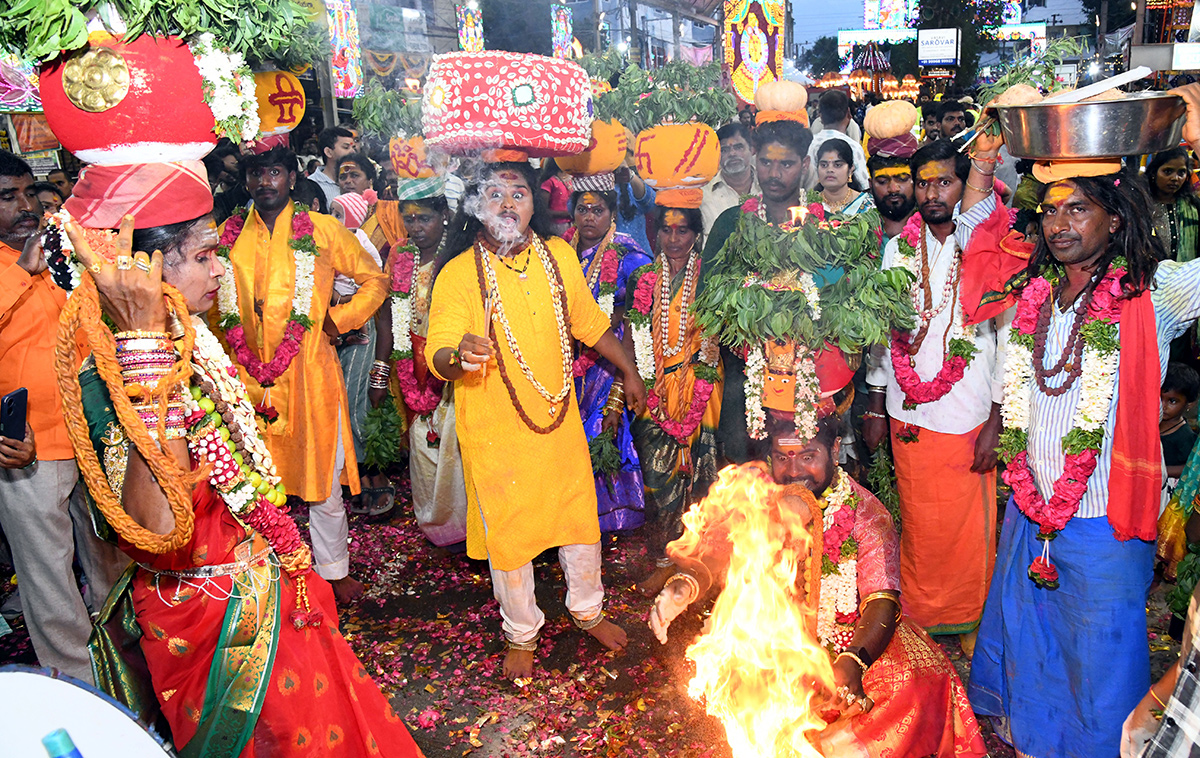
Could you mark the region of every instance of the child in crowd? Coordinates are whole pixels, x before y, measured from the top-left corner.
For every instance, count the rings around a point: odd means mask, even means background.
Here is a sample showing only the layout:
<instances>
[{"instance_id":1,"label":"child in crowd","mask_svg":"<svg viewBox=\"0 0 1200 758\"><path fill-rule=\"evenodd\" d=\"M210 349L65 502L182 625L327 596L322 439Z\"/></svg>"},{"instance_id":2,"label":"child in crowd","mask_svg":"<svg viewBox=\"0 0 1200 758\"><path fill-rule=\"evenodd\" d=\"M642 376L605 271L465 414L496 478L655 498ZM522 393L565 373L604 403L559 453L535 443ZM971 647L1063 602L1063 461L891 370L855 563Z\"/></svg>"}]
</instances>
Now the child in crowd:
<instances>
[{"instance_id":1,"label":"child in crowd","mask_svg":"<svg viewBox=\"0 0 1200 758\"><path fill-rule=\"evenodd\" d=\"M1200 394L1200 374L1185 364L1171 362L1168 367L1161 389L1161 415L1159 427L1164 461L1167 471L1169 487L1173 488L1182 473L1196 438L1196 434L1187 423L1185 412L1189 405L1195 402Z\"/></svg>"}]
</instances>

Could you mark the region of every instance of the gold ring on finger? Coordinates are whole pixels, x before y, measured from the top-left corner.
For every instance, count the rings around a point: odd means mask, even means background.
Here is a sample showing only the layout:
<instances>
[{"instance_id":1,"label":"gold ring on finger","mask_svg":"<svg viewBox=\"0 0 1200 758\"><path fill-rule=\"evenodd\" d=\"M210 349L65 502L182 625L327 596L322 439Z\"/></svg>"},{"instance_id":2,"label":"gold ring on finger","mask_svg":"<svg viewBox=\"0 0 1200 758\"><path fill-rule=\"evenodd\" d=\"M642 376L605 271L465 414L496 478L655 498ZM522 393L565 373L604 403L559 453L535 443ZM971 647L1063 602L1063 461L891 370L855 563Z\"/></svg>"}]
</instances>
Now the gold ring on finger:
<instances>
[{"instance_id":1,"label":"gold ring on finger","mask_svg":"<svg viewBox=\"0 0 1200 758\"><path fill-rule=\"evenodd\" d=\"M89 266L89 270L95 275L100 273L101 269L101 264L98 260Z\"/></svg>"},{"instance_id":2,"label":"gold ring on finger","mask_svg":"<svg viewBox=\"0 0 1200 758\"><path fill-rule=\"evenodd\" d=\"M151 265L148 259L142 258L134 258L134 265L139 269L147 273L149 273L151 269Z\"/></svg>"},{"instance_id":3,"label":"gold ring on finger","mask_svg":"<svg viewBox=\"0 0 1200 758\"><path fill-rule=\"evenodd\" d=\"M116 268L119 270L130 270L133 266L133 259L129 256L118 256L116 259Z\"/></svg>"}]
</instances>

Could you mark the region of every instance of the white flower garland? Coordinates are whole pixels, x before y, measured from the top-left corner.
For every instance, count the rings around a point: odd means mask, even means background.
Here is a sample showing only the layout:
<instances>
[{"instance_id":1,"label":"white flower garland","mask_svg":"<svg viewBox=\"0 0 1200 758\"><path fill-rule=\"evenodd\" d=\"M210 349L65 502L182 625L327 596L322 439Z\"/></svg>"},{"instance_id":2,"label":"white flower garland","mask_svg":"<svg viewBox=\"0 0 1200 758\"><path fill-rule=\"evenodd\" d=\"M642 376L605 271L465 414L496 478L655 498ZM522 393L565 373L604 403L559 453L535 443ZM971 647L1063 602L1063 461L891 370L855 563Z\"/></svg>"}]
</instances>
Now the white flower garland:
<instances>
[{"instance_id":1,"label":"white flower garland","mask_svg":"<svg viewBox=\"0 0 1200 758\"><path fill-rule=\"evenodd\" d=\"M744 389L746 405L746 419L749 436L753 439L764 439L766 432L765 427L766 415L762 402L765 380L766 360L761 346L756 346L749 350L746 357L746 378L744 384Z\"/></svg>"},{"instance_id":2,"label":"white flower garland","mask_svg":"<svg viewBox=\"0 0 1200 758\"><path fill-rule=\"evenodd\" d=\"M413 346L412 337L413 301L417 290L420 266L420 251L416 250L413 254L412 271L409 293L394 292L391 297L392 321L392 335L393 353L401 358L412 357ZM403 252L401 248L397 253Z\"/></svg>"},{"instance_id":3,"label":"white flower garland","mask_svg":"<svg viewBox=\"0 0 1200 758\"><path fill-rule=\"evenodd\" d=\"M656 376L656 372L651 321L647 320L644 324L631 325L635 361L644 382L648 387L653 387Z\"/></svg>"},{"instance_id":4,"label":"white flower garland","mask_svg":"<svg viewBox=\"0 0 1200 758\"><path fill-rule=\"evenodd\" d=\"M74 248L66 231L66 223L72 219L71 215L64 207L50 217L50 226L57 230L61 250L70 273L70 288L67 292L68 298L80 284L84 267L74 253Z\"/></svg>"},{"instance_id":5,"label":"white flower garland","mask_svg":"<svg viewBox=\"0 0 1200 758\"><path fill-rule=\"evenodd\" d=\"M932 321L945 307L950 300L955 301L947 340L962 339L973 341L977 332L977 326L968 327L962 305L962 298L956 296L951 290L951 285L957 277L957 272L961 267L961 257L956 247L955 261L943 285L942 298L937 307L932 303L923 304L930 313L927 321ZM916 256L907 254L903 249L903 245L897 245L897 250L894 260L894 267L902 268L913 274L913 283L910 292L914 308L917 314L917 321L914 333L920 329L927 322L922 316L921 273Z\"/></svg>"},{"instance_id":6,"label":"white flower garland","mask_svg":"<svg viewBox=\"0 0 1200 758\"><path fill-rule=\"evenodd\" d=\"M227 51L218 47L213 34L205 31L188 44L197 68L202 78L203 96L216 121L214 132L220 136L225 136L237 143L254 139L258 136L260 125L255 89L254 76L241 53Z\"/></svg>"},{"instance_id":7,"label":"white flower garland","mask_svg":"<svg viewBox=\"0 0 1200 758\"><path fill-rule=\"evenodd\" d=\"M815 437L817 430L817 403L819 399L819 384L815 369L815 363L809 350L802 345L796 344L794 370L795 404L794 425L801 438L809 440Z\"/></svg>"},{"instance_id":8,"label":"white flower garland","mask_svg":"<svg viewBox=\"0 0 1200 758\"><path fill-rule=\"evenodd\" d=\"M1115 387L1116 372L1119 362L1119 351L1114 350L1106 354L1094 349L1085 342L1080 379L1081 393L1072 417L1072 426L1087 431L1100 430L1107 422ZM1019 429L1027 434L1030 426L1034 378L1033 352L1014 340L1010 340L1006 353L1004 380L1005 397L1001 407L1002 418L1005 428Z\"/></svg>"},{"instance_id":9,"label":"white flower garland","mask_svg":"<svg viewBox=\"0 0 1200 758\"><path fill-rule=\"evenodd\" d=\"M194 370L213 384L218 396L226 403L234 416L237 427L243 430L242 446L254 460L236 461L248 477L222 496L233 513L242 513L255 503L259 494L267 495L269 501L282 503L283 494L271 494L271 490L278 492L280 479L268 448L257 430L256 416L244 385L237 377L237 371L219 341L200 317L192 317L196 338L193 352ZM221 444L215 439L188 441L197 457L215 459L221 451L214 448ZM184 391L183 400L189 415L198 411L210 412L211 399ZM228 429L222 429L220 439L235 457L234 444L228 439ZM216 487L221 479L215 468L209 479Z\"/></svg>"},{"instance_id":10,"label":"white flower garland","mask_svg":"<svg viewBox=\"0 0 1200 758\"><path fill-rule=\"evenodd\" d=\"M798 277L799 289L805 297L810 313L813 322L820 321L822 313L820 305L819 289L810 273L801 272Z\"/></svg>"},{"instance_id":11,"label":"white flower garland","mask_svg":"<svg viewBox=\"0 0 1200 758\"><path fill-rule=\"evenodd\" d=\"M1032 352L1026 347L1015 340L1010 340L1006 349L1006 359L1004 377L1004 397L1001 407L1003 426L1027 431L1031 421L1031 406L1034 371Z\"/></svg>"},{"instance_id":12,"label":"white flower garland","mask_svg":"<svg viewBox=\"0 0 1200 758\"><path fill-rule=\"evenodd\" d=\"M823 574L821 578L820 597L817 622L818 635L824 645L829 646L834 642L838 631L837 615L850 615L858 611L857 557L837 562L837 573ZM833 527L836 515L855 497L849 479L839 465L836 469L834 481L821 498L827 504L822 514L823 531L828 531Z\"/></svg>"},{"instance_id":13,"label":"white flower garland","mask_svg":"<svg viewBox=\"0 0 1200 758\"><path fill-rule=\"evenodd\" d=\"M611 320L615 307L615 297L613 293L601 294L597 302L600 308Z\"/></svg>"}]
</instances>

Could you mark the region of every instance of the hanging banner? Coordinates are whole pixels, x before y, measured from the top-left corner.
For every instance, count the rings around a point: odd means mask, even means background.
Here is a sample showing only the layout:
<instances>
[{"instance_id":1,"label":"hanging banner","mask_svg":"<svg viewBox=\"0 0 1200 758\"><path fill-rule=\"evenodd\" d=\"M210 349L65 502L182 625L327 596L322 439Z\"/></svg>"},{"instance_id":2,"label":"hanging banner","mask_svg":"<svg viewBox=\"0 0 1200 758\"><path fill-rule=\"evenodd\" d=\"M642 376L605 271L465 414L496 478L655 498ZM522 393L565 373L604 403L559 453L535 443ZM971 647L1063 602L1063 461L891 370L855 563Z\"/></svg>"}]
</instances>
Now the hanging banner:
<instances>
[{"instance_id":1,"label":"hanging banner","mask_svg":"<svg viewBox=\"0 0 1200 758\"><path fill-rule=\"evenodd\" d=\"M724 7L725 19L723 33L724 67L731 81L735 95L741 103L752 103L758 86L779 80L782 72L782 29L785 19L785 6L783 0L726 0Z\"/></svg>"},{"instance_id":2,"label":"hanging banner","mask_svg":"<svg viewBox=\"0 0 1200 758\"><path fill-rule=\"evenodd\" d=\"M571 9L564 5L552 4L551 8L552 18L552 53L553 57L566 58L571 57L573 37L573 19Z\"/></svg>"},{"instance_id":3,"label":"hanging banner","mask_svg":"<svg viewBox=\"0 0 1200 758\"><path fill-rule=\"evenodd\" d=\"M357 18L354 10L352 0L325 0L329 24L329 30L332 53L331 68L334 96L340 98L354 98L363 84L363 74L361 60L361 50Z\"/></svg>"},{"instance_id":4,"label":"hanging banner","mask_svg":"<svg viewBox=\"0 0 1200 758\"><path fill-rule=\"evenodd\" d=\"M459 44L462 51L467 52L480 52L484 50L484 41L482 15L480 10L461 5L456 8Z\"/></svg>"}]
</instances>

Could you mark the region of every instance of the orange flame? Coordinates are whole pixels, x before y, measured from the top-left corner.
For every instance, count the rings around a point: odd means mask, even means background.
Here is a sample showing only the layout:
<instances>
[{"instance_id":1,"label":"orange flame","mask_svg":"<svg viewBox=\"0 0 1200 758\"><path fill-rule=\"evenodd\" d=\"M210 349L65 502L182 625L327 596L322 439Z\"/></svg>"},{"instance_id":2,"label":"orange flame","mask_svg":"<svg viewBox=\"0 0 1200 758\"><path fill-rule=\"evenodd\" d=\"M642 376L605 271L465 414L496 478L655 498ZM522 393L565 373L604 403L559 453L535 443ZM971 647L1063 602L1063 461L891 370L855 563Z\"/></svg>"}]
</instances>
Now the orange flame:
<instances>
[{"instance_id":1,"label":"orange flame","mask_svg":"<svg viewBox=\"0 0 1200 758\"><path fill-rule=\"evenodd\" d=\"M690 568L697 560L719 577L722 572L713 557L727 551L724 588L714 605L704 633L687 650L686 656L696 664L696 674L689 683L689 695L704 701L707 712L722 720L734 758L821 757L809 739L827 726L816 707L834 687L830 658L816 635L816 611L819 601L821 557L821 521L819 505L807 489L797 486L780 487L767 479L760 464L724 468L706 498L683 515L685 534L668 548L673 558Z\"/></svg>"},{"instance_id":2,"label":"orange flame","mask_svg":"<svg viewBox=\"0 0 1200 758\"><path fill-rule=\"evenodd\" d=\"M794 226L799 226L803 224L810 212L804 205L789 207L790 218L789 221Z\"/></svg>"}]
</instances>

